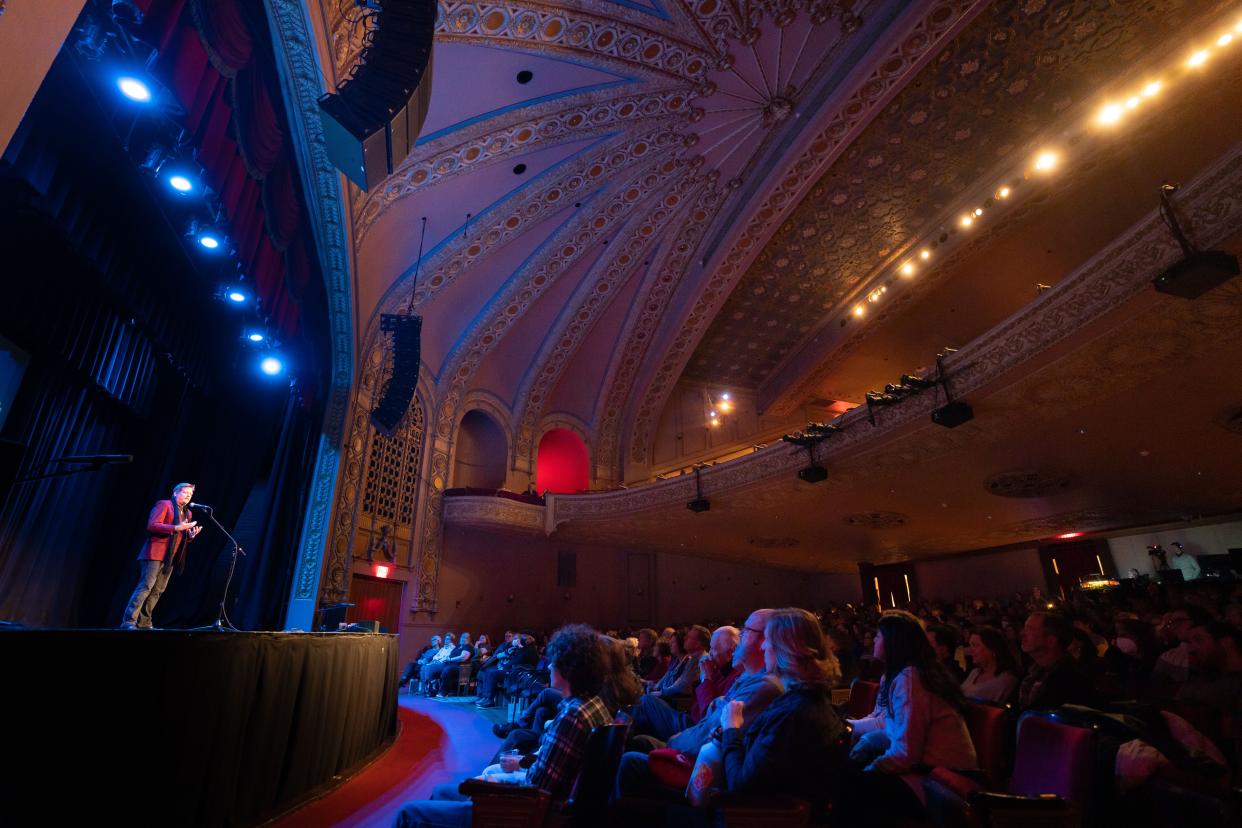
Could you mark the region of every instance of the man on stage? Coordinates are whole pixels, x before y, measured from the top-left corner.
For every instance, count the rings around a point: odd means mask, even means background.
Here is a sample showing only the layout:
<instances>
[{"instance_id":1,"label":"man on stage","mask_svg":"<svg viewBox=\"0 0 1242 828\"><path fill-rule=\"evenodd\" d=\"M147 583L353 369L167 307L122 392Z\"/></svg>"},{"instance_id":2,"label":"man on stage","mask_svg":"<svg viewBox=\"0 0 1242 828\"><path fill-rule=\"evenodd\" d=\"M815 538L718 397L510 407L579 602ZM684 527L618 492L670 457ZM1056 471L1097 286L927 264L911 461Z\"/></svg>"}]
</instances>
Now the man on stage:
<instances>
[{"instance_id":1,"label":"man on stage","mask_svg":"<svg viewBox=\"0 0 1242 828\"><path fill-rule=\"evenodd\" d=\"M152 613L169 580L174 566L181 570L184 564L186 546L201 530L196 521L190 520L191 514L188 507L195 491L192 483L179 483L174 487L171 499L158 501L149 514L147 525L148 538L139 555L140 573L137 585L126 608L121 629L152 629Z\"/></svg>"}]
</instances>

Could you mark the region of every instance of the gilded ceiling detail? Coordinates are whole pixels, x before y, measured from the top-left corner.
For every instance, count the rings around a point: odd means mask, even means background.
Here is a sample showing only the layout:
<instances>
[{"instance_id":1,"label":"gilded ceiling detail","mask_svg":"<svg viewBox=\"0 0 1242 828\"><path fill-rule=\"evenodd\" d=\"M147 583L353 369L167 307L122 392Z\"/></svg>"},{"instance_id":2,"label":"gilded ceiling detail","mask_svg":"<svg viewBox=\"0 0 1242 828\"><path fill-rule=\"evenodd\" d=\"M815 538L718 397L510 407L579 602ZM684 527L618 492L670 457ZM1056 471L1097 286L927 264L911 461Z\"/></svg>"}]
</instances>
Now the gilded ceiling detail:
<instances>
[{"instance_id":1,"label":"gilded ceiling detail","mask_svg":"<svg viewBox=\"0 0 1242 828\"><path fill-rule=\"evenodd\" d=\"M1203 10L1184 0L1142 3L1077 2L992 4L925 68L835 161L738 282L686 366L686 375L725 386L756 388L828 315L835 315L865 281L923 235L936 230L967 188L978 185L1071 107L1092 94L1103 79L1167 42Z\"/></svg>"},{"instance_id":2,"label":"gilded ceiling detail","mask_svg":"<svg viewBox=\"0 0 1242 828\"><path fill-rule=\"evenodd\" d=\"M978 0L943 0L933 5L911 31L850 95L845 103L802 154L792 162L771 193L736 236L723 260L711 271L692 308L684 315L650 382L644 390L635 414L629 458L635 462L645 462L651 446L651 435L671 389L685 367L689 355L748 267L770 236L777 222L793 208L812 180L818 177L857 133L936 49L940 49L954 29L986 3Z\"/></svg>"}]
</instances>

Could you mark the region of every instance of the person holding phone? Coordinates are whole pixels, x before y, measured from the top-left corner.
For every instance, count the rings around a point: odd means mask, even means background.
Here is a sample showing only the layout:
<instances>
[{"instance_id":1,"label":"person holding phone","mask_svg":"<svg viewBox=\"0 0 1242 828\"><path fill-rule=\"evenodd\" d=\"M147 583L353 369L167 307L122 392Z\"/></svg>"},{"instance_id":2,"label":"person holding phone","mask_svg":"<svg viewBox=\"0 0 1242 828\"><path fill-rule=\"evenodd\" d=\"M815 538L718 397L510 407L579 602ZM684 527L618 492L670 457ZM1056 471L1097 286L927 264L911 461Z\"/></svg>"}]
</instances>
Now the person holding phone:
<instances>
[{"instance_id":1,"label":"person holding phone","mask_svg":"<svg viewBox=\"0 0 1242 828\"><path fill-rule=\"evenodd\" d=\"M148 537L138 556L140 571L138 582L127 605L120 629L153 629L152 613L166 587L174 566L179 571L184 568L187 544L197 536L201 528L191 517L189 506L196 488L190 483L178 483L173 489L171 499L158 501L149 514L147 525Z\"/></svg>"}]
</instances>

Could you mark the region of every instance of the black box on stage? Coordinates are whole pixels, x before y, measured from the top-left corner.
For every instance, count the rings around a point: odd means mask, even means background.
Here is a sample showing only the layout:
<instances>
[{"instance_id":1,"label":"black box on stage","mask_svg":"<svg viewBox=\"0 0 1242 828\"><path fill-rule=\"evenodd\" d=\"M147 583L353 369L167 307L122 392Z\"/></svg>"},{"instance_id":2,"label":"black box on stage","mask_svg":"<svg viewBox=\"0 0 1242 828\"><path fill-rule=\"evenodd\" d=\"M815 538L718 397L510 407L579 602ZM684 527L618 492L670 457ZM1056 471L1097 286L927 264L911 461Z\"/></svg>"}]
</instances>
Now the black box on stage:
<instances>
[{"instance_id":1,"label":"black box on stage","mask_svg":"<svg viewBox=\"0 0 1242 828\"><path fill-rule=\"evenodd\" d=\"M347 602L337 603L320 606L320 631L336 631L344 625L347 610L355 604Z\"/></svg>"},{"instance_id":2,"label":"black box on stage","mask_svg":"<svg viewBox=\"0 0 1242 828\"><path fill-rule=\"evenodd\" d=\"M381 627L379 620L364 620L360 621L356 621L348 625L344 629L345 632L358 632L376 634L380 633Z\"/></svg>"}]
</instances>

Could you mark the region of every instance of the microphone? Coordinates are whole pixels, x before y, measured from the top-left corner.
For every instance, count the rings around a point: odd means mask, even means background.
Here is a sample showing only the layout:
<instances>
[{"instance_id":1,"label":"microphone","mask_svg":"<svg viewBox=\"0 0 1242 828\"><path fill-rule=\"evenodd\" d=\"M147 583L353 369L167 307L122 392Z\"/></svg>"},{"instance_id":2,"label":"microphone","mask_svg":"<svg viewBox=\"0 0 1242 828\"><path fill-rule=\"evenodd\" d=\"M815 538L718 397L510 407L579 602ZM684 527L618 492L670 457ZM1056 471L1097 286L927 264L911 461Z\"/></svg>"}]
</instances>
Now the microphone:
<instances>
[{"instance_id":1,"label":"microphone","mask_svg":"<svg viewBox=\"0 0 1242 828\"><path fill-rule=\"evenodd\" d=\"M123 454L98 454L94 455L87 455L65 456L55 458L53 462L62 463L87 463L99 465L106 464L125 464L132 463L133 459L133 455Z\"/></svg>"},{"instance_id":2,"label":"microphone","mask_svg":"<svg viewBox=\"0 0 1242 828\"><path fill-rule=\"evenodd\" d=\"M210 512L214 511L212 507L208 505L197 503L192 502L188 504L190 508L196 508L204 510Z\"/></svg>"}]
</instances>

